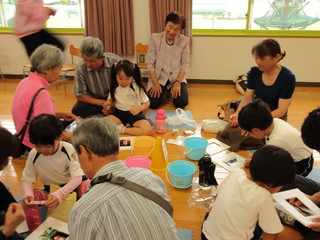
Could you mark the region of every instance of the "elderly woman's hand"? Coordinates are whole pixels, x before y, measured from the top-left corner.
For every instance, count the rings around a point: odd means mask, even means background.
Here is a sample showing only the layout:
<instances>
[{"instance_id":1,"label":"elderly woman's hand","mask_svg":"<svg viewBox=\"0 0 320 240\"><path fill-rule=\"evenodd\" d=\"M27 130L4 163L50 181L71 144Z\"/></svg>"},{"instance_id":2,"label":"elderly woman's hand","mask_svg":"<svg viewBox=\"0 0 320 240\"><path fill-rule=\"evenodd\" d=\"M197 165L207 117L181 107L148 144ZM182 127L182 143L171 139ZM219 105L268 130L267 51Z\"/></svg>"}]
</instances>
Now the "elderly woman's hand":
<instances>
[{"instance_id":1,"label":"elderly woman's hand","mask_svg":"<svg viewBox=\"0 0 320 240\"><path fill-rule=\"evenodd\" d=\"M155 83L154 85L153 83L153 86L150 91L150 95L151 97L156 98L160 97L161 92L162 94L162 89L160 84L159 83Z\"/></svg>"},{"instance_id":2,"label":"elderly woman's hand","mask_svg":"<svg viewBox=\"0 0 320 240\"><path fill-rule=\"evenodd\" d=\"M73 121L77 119L77 116L71 113L63 112L58 112L60 113L56 113L56 117L57 116L65 120L66 121Z\"/></svg>"},{"instance_id":3,"label":"elderly woman's hand","mask_svg":"<svg viewBox=\"0 0 320 240\"><path fill-rule=\"evenodd\" d=\"M180 84L181 83L177 82L171 87L170 95L171 94L174 99L180 96L181 95L180 88L181 90L180 85Z\"/></svg>"}]
</instances>

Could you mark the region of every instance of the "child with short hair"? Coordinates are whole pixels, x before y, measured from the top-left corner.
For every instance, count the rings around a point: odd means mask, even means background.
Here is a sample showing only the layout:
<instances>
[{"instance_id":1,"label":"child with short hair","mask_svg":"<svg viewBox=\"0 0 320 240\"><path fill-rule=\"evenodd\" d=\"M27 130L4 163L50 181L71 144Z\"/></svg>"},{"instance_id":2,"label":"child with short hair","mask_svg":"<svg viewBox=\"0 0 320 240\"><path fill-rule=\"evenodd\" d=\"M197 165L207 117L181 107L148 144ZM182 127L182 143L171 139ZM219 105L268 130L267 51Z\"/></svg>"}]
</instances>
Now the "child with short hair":
<instances>
[{"instance_id":1,"label":"child with short hair","mask_svg":"<svg viewBox=\"0 0 320 240\"><path fill-rule=\"evenodd\" d=\"M232 171L228 177L219 185L218 192L211 211L203 223L202 234L202 240L213 239L221 240L228 239L245 239L249 240L253 238L253 233L257 223L261 227L263 239L276 239L278 234L283 228L273 204L272 193L278 192L282 186L292 182L295 176L295 166L291 155L286 151L276 146L269 145L261 148L254 153L250 165L250 176L247 176L243 169L239 169Z\"/></svg>"},{"instance_id":2,"label":"child with short hair","mask_svg":"<svg viewBox=\"0 0 320 240\"><path fill-rule=\"evenodd\" d=\"M313 160L312 150L303 143L300 132L288 123L279 118L273 118L269 106L261 100L257 99L243 107L239 113L238 121L241 128L246 131L254 138L261 139L265 138L266 142L266 145L275 145L281 147L289 152L293 158L296 165L296 173L303 176L307 176L313 168L314 158ZM250 164L250 158L246 164Z\"/></svg>"},{"instance_id":3,"label":"child with short hair","mask_svg":"<svg viewBox=\"0 0 320 240\"><path fill-rule=\"evenodd\" d=\"M44 205L50 208L55 208L59 206L63 198L76 189L79 197L87 190L88 181L82 182L84 174L79 164L78 158L72 145L66 142L62 141L63 126L58 117L48 114L40 114L31 121L29 130L30 140L35 146L31 151L29 155L24 169L22 174L23 198L24 207L26 214L26 218L30 232L36 229L41 223L40 217L37 204L33 204L33 201L45 201ZM37 182L38 174L44 186L44 190L34 189L32 185ZM50 184L60 185L62 188L50 194Z\"/></svg>"},{"instance_id":4,"label":"child with short hair","mask_svg":"<svg viewBox=\"0 0 320 240\"><path fill-rule=\"evenodd\" d=\"M139 67L134 63L133 63L128 60L123 60L115 64L111 68L111 81L108 99L103 105L105 114L108 114L114 106L113 113L112 113L106 117L115 122L118 126L119 133L134 135L152 135L153 133L150 123L146 119L143 113L149 107L150 103L149 99L143 86Z\"/></svg>"}]
</instances>

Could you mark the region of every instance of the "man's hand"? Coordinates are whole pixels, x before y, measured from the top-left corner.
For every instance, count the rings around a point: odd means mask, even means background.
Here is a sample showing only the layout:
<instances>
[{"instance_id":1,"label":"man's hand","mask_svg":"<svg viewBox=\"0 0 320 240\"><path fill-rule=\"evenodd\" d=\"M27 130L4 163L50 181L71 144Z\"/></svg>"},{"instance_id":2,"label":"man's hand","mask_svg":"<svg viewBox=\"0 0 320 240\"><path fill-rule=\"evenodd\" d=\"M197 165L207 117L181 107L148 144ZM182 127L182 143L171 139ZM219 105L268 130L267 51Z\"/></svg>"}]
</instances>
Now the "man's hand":
<instances>
[{"instance_id":1,"label":"man's hand","mask_svg":"<svg viewBox=\"0 0 320 240\"><path fill-rule=\"evenodd\" d=\"M102 108L102 113L107 116L108 115L111 113L112 113L113 109L112 105L106 102L102 104L103 110Z\"/></svg>"}]
</instances>

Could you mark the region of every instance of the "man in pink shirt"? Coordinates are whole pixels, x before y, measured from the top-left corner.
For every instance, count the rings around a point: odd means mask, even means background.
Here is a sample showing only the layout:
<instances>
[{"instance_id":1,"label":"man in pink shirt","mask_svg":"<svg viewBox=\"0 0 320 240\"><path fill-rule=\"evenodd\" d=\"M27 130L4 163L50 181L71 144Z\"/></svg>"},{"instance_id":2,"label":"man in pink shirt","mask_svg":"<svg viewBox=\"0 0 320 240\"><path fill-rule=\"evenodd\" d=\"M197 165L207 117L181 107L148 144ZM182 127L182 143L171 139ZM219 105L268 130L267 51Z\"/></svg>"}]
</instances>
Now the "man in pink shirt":
<instances>
[{"instance_id":1,"label":"man in pink shirt","mask_svg":"<svg viewBox=\"0 0 320 240\"><path fill-rule=\"evenodd\" d=\"M32 66L35 72L31 72L29 76L21 81L17 87L14 96L12 107L12 115L17 133L21 130L26 120L33 97L39 88L45 88L58 79L62 65L63 58L61 50L51 45L44 44L36 49L30 58ZM46 90L42 90L35 100L30 121L36 116L42 113L53 114L67 121L71 121L76 119L76 116L70 113L56 112L51 94ZM29 138L28 128L22 142L25 148L21 150L20 155L23 154L24 150L29 150L34 147ZM63 139L69 140L66 134Z\"/></svg>"}]
</instances>

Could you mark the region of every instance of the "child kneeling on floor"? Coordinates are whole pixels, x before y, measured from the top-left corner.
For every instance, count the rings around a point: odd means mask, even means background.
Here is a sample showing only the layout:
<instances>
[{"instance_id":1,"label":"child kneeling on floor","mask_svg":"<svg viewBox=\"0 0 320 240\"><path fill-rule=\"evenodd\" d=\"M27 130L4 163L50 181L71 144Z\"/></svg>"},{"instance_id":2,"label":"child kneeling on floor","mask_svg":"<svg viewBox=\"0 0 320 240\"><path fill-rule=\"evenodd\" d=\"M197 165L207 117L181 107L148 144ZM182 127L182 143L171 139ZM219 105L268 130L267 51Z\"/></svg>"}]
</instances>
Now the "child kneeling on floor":
<instances>
[{"instance_id":1,"label":"child kneeling on floor","mask_svg":"<svg viewBox=\"0 0 320 240\"><path fill-rule=\"evenodd\" d=\"M45 201L44 205L50 208L55 208L59 206L62 200L71 192L76 191L78 198L86 192L89 180L83 181L84 174L80 166L75 150L72 145L66 142L62 141L63 126L60 121L56 116L48 114L42 114L37 116L31 121L29 130L30 140L36 147L30 151L25 167L22 174L23 200L26 219L30 232L34 231L41 223L40 215L38 208L38 204L33 204L33 201ZM41 181L44 185L44 190L36 189L33 190L33 183L37 182L39 174ZM50 184L58 185L62 188L50 194L50 190Z\"/></svg>"},{"instance_id":2,"label":"child kneeling on floor","mask_svg":"<svg viewBox=\"0 0 320 240\"><path fill-rule=\"evenodd\" d=\"M259 238L261 234L257 234L259 227L255 230L257 224L261 227L263 239L276 239L278 234L283 228L273 204L272 193L278 192L283 185L293 182L295 175L295 164L290 154L283 149L272 145L268 145L261 148L254 153L250 165L250 171L251 175L247 176L243 169L239 169L232 171L228 177L219 185L217 197L215 200L211 211L204 221L202 231L202 240L207 240L244 239L249 240L255 236L254 240Z\"/></svg>"},{"instance_id":3,"label":"child kneeling on floor","mask_svg":"<svg viewBox=\"0 0 320 240\"><path fill-rule=\"evenodd\" d=\"M307 176L312 169L314 160L313 157L312 150L305 145L302 139L300 132L288 123L279 118L273 118L269 106L261 100L258 99L244 106L239 113L238 120L240 127L254 138L259 139L265 138L266 142L266 145L274 145L282 148L289 152L293 158L296 165L296 174ZM246 162L247 167L250 163L250 157Z\"/></svg>"}]
</instances>

